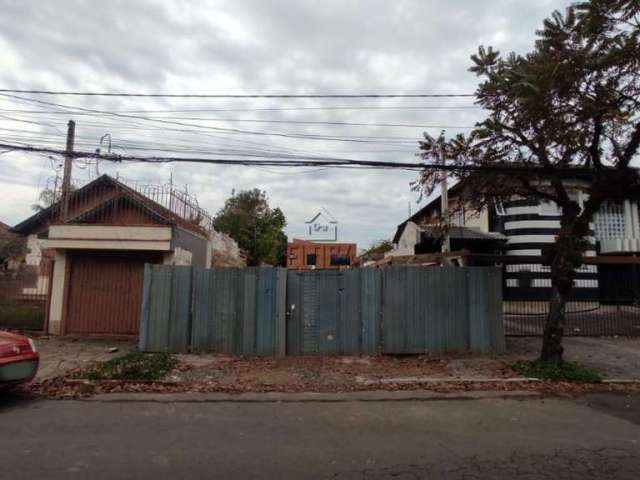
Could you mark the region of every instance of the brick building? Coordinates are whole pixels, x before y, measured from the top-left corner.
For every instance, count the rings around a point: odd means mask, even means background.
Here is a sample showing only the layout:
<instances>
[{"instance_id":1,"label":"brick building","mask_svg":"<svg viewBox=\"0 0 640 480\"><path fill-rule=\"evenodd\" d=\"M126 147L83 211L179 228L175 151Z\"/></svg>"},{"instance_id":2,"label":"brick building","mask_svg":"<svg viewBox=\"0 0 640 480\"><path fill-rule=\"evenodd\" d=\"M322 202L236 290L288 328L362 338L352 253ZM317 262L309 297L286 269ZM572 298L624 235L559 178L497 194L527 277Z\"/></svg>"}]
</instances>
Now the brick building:
<instances>
[{"instance_id":1,"label":"brick building","mask_svg":"<svg viewBox=\"0 0 640 480\"><path fill-rule=\"evenodd\" d=\"M354 243L321 243L295 239L287 244L287 268L297 270L332 269L349 268L355 261L357 254L357 245Z\"/></svg>"}]
</instances>

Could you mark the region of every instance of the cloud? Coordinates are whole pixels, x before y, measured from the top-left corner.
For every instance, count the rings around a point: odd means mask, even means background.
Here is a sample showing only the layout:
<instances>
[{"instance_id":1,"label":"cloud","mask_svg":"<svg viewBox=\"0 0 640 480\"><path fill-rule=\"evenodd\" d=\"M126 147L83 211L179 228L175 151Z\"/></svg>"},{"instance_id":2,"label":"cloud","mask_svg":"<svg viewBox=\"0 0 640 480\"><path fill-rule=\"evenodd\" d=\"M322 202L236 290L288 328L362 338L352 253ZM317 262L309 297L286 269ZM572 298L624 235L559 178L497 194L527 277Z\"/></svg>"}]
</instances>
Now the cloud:
<instances>
[{"instance_id":1,"label":"cloud","mask_svg":"<svg viewBox=\"0 0 640 480\"><path fill-rule=\"evenodd\" d=\"M372 93L419 92L469 93L475 90L476 78L468 72L469 56L482 44L523 52L532 48L535 30L552 9L569 5L569 1L494 0L490 2L421 0L328 0L175 2L171 1L49 2L0 0L0 88L193 93ZM405 128L244 122L231 120L303 121L470 126L483 117L478 109L421 110L363 109L317 109L323 107L470 106L470 99L378 100L334 100L158 99L83 97L36 97L40 100L103 111L182 110L174 113L128 113L157 119L64 113L65 109L0 96L0 141L63 147L67 119L74 118L77 123L77 149L93 151L104 132L112 135L114 152L142 155L219 155L233 151L234 155L273 152L395 161L415 161L416 143L425 128ZM395 171L250 168L183 164L159 167L142 164L102 164L99 170L146 183L165 183L171 174L175 183L187 186L213 214L232 190L258 187L267 191L272 204L284 209L292 235L322 206L330 210L340 221L342 240L358 242L363 247L378 239L392 236L395 226L406 217L410 202L415 212L417 196L408 187L415 173ZM11 152L0 155L1 220L14 224L28 215L40 189L53 184L57 162L43 156ZM364 140L398 137L402 143L370 143L294 139L272 136L233 133L215 128L298 134L357 136ZM73 176L81 184L96 175L95 166L78 163ZM205 125L201 128L164 124L156 119ZM265 110L299 107L307 110ZM15 110L37 110L44 113L26 113ZM200 109L235 111L193 112Z\"/></svg>"}]
</instances>

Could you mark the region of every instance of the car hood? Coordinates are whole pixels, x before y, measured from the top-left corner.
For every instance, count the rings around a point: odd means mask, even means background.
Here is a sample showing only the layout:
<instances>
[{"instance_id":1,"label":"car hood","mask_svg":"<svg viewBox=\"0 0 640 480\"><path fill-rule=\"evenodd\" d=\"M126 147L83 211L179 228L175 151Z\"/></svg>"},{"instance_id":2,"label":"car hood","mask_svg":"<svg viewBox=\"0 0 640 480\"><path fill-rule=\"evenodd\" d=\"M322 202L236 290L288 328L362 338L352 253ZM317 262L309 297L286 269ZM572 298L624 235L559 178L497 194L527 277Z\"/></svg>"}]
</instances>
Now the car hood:
<instances>
[{"instance_id":1,"label":"car hood","mask_svg":"<svg viewBox=\"0 0 640 480\"><path fill-rule=\"evenodd\" d=\"M0 346L4 345L17 344L28 343L28 339L26 337L8 332L4 331L0 331Z\"/></svg>"}]
</instances>

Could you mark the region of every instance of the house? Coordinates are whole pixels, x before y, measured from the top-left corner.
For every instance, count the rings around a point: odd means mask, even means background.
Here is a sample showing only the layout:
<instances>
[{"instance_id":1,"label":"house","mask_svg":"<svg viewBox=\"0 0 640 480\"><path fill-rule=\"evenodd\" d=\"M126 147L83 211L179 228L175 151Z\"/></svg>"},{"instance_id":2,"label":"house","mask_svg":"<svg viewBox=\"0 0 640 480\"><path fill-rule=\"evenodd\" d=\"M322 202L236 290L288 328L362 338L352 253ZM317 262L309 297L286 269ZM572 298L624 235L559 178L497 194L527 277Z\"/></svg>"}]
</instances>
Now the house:
<instances>
[{"instance_id":1,"label":"house","mask_svg":"<svg viewBox=\"0 0 640 480\"><path fill-rule=\"evenodd\" d=\"M40 264L50 257L52 269L41 269L38 282L45 283L50 294L47 328L49 333L85 335L96 334L129 335L138 333L143 283L144 263L187 265L206 268L211 266L213 253L210 220L207 214L183 195L157 187L142 193L107 175L103 176L69 194L67 202L61 201L33 215L14 227L11 231L27 238L27 263Z\"/></svg>"},{"instance_id":2,"label":"house","mask_svg":"<svg viewBox=\"0 0 640 480\"><path fill-rule=\"evenodd\" d=\"M456 213L451 217L449 228L442 228L441 199L437 197L397 227L393 240L394 248L387 256L402 256L428 253L438 251L445 233L450 234L451 250L466 250L472 254L502 253L513 258L531 257L531 262L512 263L505 261L504 286L505 298L520 299L547 299L551 285L550 266L542 264L541 257L546 249L553 244L560 227L561 212L556 204L527 198L512 198L483 209L479 212L468 212L458 203L459 193L464 186L461 182L449 190L449 204ZM640 222L638 202L632 198L619 203L609 202L603 205L595 216L589 236L585 256L637 255L640 251ZM602 299L630 294L620 291L621 284L631 284L629 266L586 264L579 269L574 292L575 298ZM585 181L577 178L565 180L570 195L581 205L587 198Z\"/></svg>"},{"instance_id":3,"label":"house","mask_svg":"<svg viewBox=\"0 0 640 480\"><path fill-rule=\"evenodd\" d=\"M450 250L454 251L465 250L475 253L500 253L504 251L507 238L501 231L499 226L500 218L496 212L486 208L479 212L465 210L464 206L458 207L458 198L462 185L459 183L448 191L450 209L455 211L447 228L443 225L441 200L438 196L398 226L392 240L395 248L385 256L405 256L441 252L445 234L449 236Z\"/></svg>"},{"instance_id":4,"label":"house","mask_svg":"<svg viewBox=\"0 0 640 480\"><path fill-rule=\"evenodd\" d=\"M287 268L295 270L338 269L350 267L355 261L357 253L357 245L353 243L331 243L315 242L297 239L293 239L293 241L287 244Z\"/></svg>"}]
</instances>

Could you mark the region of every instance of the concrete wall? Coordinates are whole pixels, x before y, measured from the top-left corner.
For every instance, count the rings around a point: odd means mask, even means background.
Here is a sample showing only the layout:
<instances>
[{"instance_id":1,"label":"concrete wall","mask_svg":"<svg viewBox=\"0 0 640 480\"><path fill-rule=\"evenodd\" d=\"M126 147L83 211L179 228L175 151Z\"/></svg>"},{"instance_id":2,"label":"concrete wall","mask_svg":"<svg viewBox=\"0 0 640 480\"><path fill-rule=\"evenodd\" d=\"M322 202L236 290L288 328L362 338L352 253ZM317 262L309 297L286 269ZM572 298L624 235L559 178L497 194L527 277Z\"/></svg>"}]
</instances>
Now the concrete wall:
<instances>
[{"instance_id":1,"label":"concrete wall","mask_svg":"<svg viewBox=\"0 0 640 480\"><path fill-rule=\"evenodd\" d=\"M174 251L168 252L164 255L163 262L164 265L182 266L191 266L193 262L193 257L192 252L183 249L177 246Z\"/></svg>"},{"instance_id":2,"label":"concrete wall","mask_svg":"<svg viewBox=\"0 0 640 480\"><path fill-rule=\"evenodd\" d=\"M179 227L175 227L173 233L173 238L171 243L173 251L181 250L191 252L191 266L202 268L207 268L211 265L206 263L209 258L210 260L209 245L209 240L187 231Z\"/></svg>"},{"instance_id":3,"label":"concrete wall","mask_svg":"<svg viewBox=\"0 0 640 480\"><path fill-rule=\"evenodd\" d=\"M47 333L57 335L61 333L61 324L63 315L64 295L67 257L65 251L57 251L55 254L52 281L51 296L49 318L49 329Z\"/></svg>"}]
</instances>

